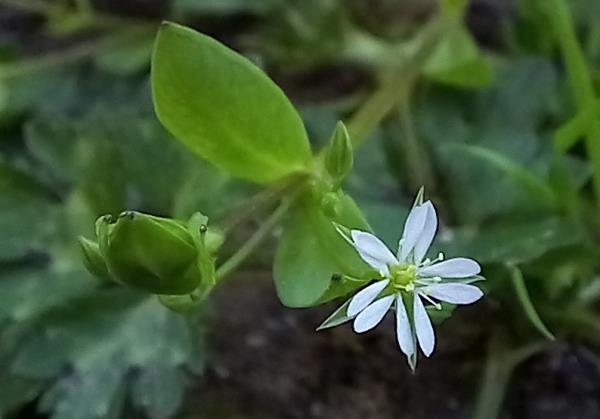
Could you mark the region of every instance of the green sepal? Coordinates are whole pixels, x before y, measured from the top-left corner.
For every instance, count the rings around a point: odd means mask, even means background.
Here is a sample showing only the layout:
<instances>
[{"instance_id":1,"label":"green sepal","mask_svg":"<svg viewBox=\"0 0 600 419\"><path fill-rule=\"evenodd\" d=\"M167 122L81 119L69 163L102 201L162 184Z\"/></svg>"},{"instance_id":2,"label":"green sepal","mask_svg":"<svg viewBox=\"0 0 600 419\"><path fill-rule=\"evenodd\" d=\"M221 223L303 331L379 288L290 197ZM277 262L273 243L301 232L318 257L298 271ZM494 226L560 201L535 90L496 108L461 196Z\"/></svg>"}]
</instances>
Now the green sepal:
<instances>
[{"instance_id":1,"label":"green sepal","mask_svg":"<svg viewBox=\"0 0 600 419\"><path fill-rule=\"evenodd\" d=\"M195 298L193 294L187 294L183 295L159 295L158 299L161 304L171 310L178 313L185 313L190 311L197 307L202 300Z\"/></svg>"},{"instance_id":2,"label":"green sepal","mask_svg":"<svg viewBox=\"0 0 600 419\"><path fill-rule=\"evenodd\" d=\"M336 127L326 151L324 164L327 172L331 178L336 188L340 186L343 180L353 167L353 149L349 134L343 122L338 121Z\"/></svg>"},{"instance_id":3,"label":"green sepal","mask_svg":"<svg viewBox=\"0 0 600 419\"><path fill-rule=\"evenodd\" d=\"M334 218L340 213L341 209L341 205L340 199L337 193L333 192L329 192L324 194L321 200L321 208L324 214L329 218Z\"/></svg>"},{"instance_id":4,"label":"green sepal","mask_svg":"<svg viewBox=\"0 0 600 419\"><path fill-rule=\"evenodd\" d=\"M100 250L98 243L90 240L82 236L81 235L78 239L82 255L84 265L89 272L96 277L104 281L110 281L111 279L110 274Z\"/></svg>"},{"instance_id":5,"label":"green sepal","mask_svg":"<svg viewBox=\"0 0 600 419\"><path fill-rule=\"evenodd\" d=\"M196 297L206 295L216 283L215 262L213 255L223 241L223 236L219 233L210 231L208 227L208 217L198 212L191 216L187 224L187 229L190 233L194 242L197 252L197 257L196 264L203 277L202 290L195 289Z\"/></svg>"},{"instance_id":6,"label":"green sepal","mask_svg":"<svg viewBox=\"0 0 600 419\"><path fill-rule=\"evenodd\" d=\"M194 290L189 293L182 295L158 295L159 303L176 312L183 313L188 312L199 306L206 298L210 293L216 284L216 275L214 254L223 242L224 238L223 234L208 227L208 217L199 212L191 216L187 223L186 227L191 236L197 251L196 266L202 277L202 280Z\"/></svg>"}]
</instances>

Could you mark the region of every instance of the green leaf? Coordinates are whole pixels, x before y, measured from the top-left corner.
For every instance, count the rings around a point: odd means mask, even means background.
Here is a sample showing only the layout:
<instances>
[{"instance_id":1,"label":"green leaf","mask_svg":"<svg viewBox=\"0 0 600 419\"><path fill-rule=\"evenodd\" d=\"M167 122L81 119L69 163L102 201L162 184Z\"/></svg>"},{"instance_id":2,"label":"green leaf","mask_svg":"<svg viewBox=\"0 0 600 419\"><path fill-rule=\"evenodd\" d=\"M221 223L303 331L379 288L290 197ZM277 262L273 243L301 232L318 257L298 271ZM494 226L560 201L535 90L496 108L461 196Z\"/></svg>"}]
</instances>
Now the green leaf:
<instances>
[{"instance_id":1,"label":"green leaf","mask_svg":"<svg viewBox=\"0 0 600 419\"><path fill-rule=\"evenodd\" d=\"M261 70L244 58L212 38L185 27L171 23L163 23L158 33L152 61L152 85L156 112L160 120L170 132L193 152L218 167L236 176L260 183L273 182L293 172L306 171L311 163L311 150L301 118L283 93Z\"/></svg>"},{"instance_id":2,"label":"green leaf","mask_svg":"<svg viewBox=\"0 0 600 419\"><path fill-rule=\"evenodd\" d=\"M454 231L449 240L445 240L441 236L436 242L436 250L442 251L449 256L463 256L467 255L483 263L502 263L506 262L519 263L530 261L543 255L550 250L557 249L576 244L582 240L582 235L575 226L563 218L557 217L550 217L539 219L539 215L536 219L523 220L517 223L513 220L509 220L489 225L480 231L466 228Z\"/></svg>"},{"instance_id":3,"label":"green leaf","mask_svg":"<svg viewBox=\"0 0 600 419\"><path fill-rule=\"evenodd\" d=\"M284 305L294 307L312 306L318 302L336 298L363 284L360 282L344 280L332 280L332 275L336 273L346 274L355 277L361 277L371 269L360 258L355 250L338 232L332 222L354 229L371 230L354 201L348 196L339 191L339 212L332 220L325 216L313 197L304 196L294 210L278 248L274 264L274 278L278 295Z\"/></svg>"},{"instance_id":4,"label":"green leaf","mask_svg":"<svg viewBox=\"0 0 600 419\"><path fill-rule=\"evenodd\" d=\"M489 85L493 79L492 71L490 63L481 53L475 41L468 31L461 25L459 25L444 38L427 62L424 70L425 74L434 80L443 83L463 87L480 87Z\"/></svg>"},{"instance_id":5,"label":"green leaf","mask_svg":"<svg viewBox=\"0 0 600 419\"><path fill-rule=\"evenodd\" d=\"M549 208L555 208L557 204L554 192L546 180L529 169L493 150L478 146L461 144L453 144L451 145L446 145L447 150L451 150L457 154L461 153L481 160L493 167L500 170L522 188L529 196L534 197L536 202L541 206Z\"/></svg>"},{"instance_id":6,"label":"green leaf","mask_svg":"<svg viewBox=\"0 0 600 419\"><path fill-rule=\"evenodd\" d=\"M15 376L53 383L42 396L39 405L41 411L52 413L52 417L68 419L97 417L117 419L128 396L152 418L165 418L173 415L180 406L186 385L185 370L191 368L194 361L200 361L198 326L192 318L186 319L160 306L155 298L146 298L125 288L113 288L82 297L61 308L55 308L39 318L30 334L24 341L11 366L11 373ZM195 324L193 328L187 327L190 320Z\"/></svg>"},{"instance_id":7,"label":"green leaf","mask_svg":"<svg viewBox=\"0 0 600 419\"><path fill-rule=\"evenodd\" d=\"M100 68L119 76L126 76L138 73L147 69L149 65L152 52L153 42L153 33L151 33L144 27L139 30L134 30L137 28L132 27L129 32L125 33L119 38L119 42L116 42L109 48L100 49L94 56L95 64Z\"/></svg>"},{"instance_id":8,"label":"green leaf","mask_svg":"<svg viewBox=\"0 0 600 419\"><path fill-rule=\"evenodd\" d=\"M49 241L56 228L56 205L49 198L48 190L35 179L5 163L0 160L0 237L2 237L2 244L0 248L0 261L9 261L23 258L31 252L44 252Z\"/></svg>"},{"instance_id":9,"label":"green leaf","mask_svg":"<svg viewBox=\"0 0 600 419\"><path fill-rule=\"evenodd\" d=\"M140 374L133 387L133 398L135 403L149 413L151 419L159 419L172 417L176 413L184 398L185 380L185 376L181 369L175 369L170 365L157 361L154 365L150 365Z\"/></svg>"},{"instance_id":10,"label":"green leaf","mask_svg":"<svg viewBox=\"0 0 600 419\"><path fill-rule=\"evenodd\" d=\"M515 265L510 264L506 266L509 269L516 294L522 306L527 317L533 325L541 333L550 340L554 340L555 339L552 333L548 330L536 310L532 302L528 293L523 275L520 269Z\"/></svg>"}]
</instances>

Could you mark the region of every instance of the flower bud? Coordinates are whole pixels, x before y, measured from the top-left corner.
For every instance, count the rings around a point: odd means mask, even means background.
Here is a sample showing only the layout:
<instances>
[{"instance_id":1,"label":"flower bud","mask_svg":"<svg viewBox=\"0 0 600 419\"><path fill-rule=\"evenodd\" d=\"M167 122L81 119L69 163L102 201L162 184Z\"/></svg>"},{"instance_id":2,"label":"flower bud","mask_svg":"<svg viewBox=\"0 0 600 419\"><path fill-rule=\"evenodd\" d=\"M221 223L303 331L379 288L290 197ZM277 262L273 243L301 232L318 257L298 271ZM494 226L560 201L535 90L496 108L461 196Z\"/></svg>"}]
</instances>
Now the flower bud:
<instances>
[{"instance_id":1,"label":"flower bud","mask_svg":"<svg viewBox=\"0 0 600 419\"><path fill-rule=\"evenodd\" d=\"M99 249L103 256L111 276L117 281L156 294L180 295L189 293L200 285L202 277L198 264L198 250L191 234L185 225L174 220L131 211L122 213L115 221L105 216L98 219L97 232L99 240Z\"/></svg>"},{"instance_id":2,"label":"flower bud","mask_svg":"<svg viewBox=\"0 0 600 419\"><path fill-rule=\"evenodd\" d=\"M353 149L348 132L344 124L340 121L339 121L333 134L325 156L325 167L328 173L331 177L336 187L337 188L352 168L353 164Z\"/></svg>"},{"instance_id":3,"label":"flower bud","mask_svg":"<svg viewBox=\"0 0 600 419\"><path fill-rule=\"evenodd\" d=\"M98 243L89 240L82 236L80 236L78 240L82 252L83 262L87 270L93 275L102 280L106 281L110 280L110 275L103 257L100 251Z\"/></svg>"}]
</instances>

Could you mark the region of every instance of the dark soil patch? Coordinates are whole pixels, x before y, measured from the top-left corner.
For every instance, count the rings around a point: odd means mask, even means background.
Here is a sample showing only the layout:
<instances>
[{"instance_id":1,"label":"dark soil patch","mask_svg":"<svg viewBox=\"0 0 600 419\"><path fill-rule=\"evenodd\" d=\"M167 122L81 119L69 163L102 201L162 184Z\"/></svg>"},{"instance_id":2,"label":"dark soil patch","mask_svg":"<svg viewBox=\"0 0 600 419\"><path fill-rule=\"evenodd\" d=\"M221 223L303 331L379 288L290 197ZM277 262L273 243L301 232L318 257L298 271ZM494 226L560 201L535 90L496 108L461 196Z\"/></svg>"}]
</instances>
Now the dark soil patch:
<instances>
[{"instance_id":1,"label":"dark soil patch","mask_svg":"<svg viewBox=\"0 0 600 419\"><path fill-rule=\"evenodd\" d=\"M356 335L347 324L318 334L314 328L335 308L337 304L311 309L288 309L280 306L268 277L260 280L238 280L225 285L215 295L215 323L210 341L213 352L206 376L190 397L189 412L196 412L194 418L335 419L396 418L435 419L461 419L471 417L482 374L486 337L482 331L482 319L489 318L484 304L458 310L453 318L436 328L438 346L430 359L420 359L416 374L412 374L396 345L392 316L375 330L363 335ZM513 377L502 417L506 419L585 419L600 418L600 377L597 357L585 349L562 344L520 366Z\"/></svg>"}]
</instances>

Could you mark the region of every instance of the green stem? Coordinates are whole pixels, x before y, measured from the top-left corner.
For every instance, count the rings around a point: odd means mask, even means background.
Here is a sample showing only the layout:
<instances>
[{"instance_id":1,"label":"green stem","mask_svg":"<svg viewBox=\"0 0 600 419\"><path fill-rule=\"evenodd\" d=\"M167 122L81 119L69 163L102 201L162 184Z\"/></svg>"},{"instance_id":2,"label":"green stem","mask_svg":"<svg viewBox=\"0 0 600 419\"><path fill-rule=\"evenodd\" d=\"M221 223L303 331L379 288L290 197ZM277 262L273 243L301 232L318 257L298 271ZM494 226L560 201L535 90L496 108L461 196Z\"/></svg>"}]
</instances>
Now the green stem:
<instances>
[{"instance_id":1,"label":"green stem","mask_svg":"<svg viewBox=\"0 0 600 419\"><path fill-rule=\"evenodd\" d=\"M99 50L111 48L132 37L144 36L148 32L148 27L138 26L129 28L118 33L109 34L94 40L61 51L50 53L40 57L36 57L7 64L0 65L0 81L12 79L47 70L56 67L71 64L91 56Z\"/></svg>"},{"instance_id":2,"label":"green stem","mask_svg":"<svg viewBox=\"0 0 600 419\"><path fill-rule=\"evenodd\" d=\"M352 116L347 125L354 147L359 146L373 130L394 107L406 98L412 86L418 78L427 60L450 25L455 24L454 20L444 16L438 16L428 23L415 41L416 45L408 56L404 57L401 64L387 77L381 83L377 89Z\"/></svg>"},{"instance_id":3,"label":"green stem","mask_svg":"<svg viewBox=\"0 0 600 419\"><path fill-rule=\"evenodd\" d=\"M430 190L434 188L433 182L434 178L431 163L417 138L414 127L410 104L410 92L408 92L404 100L400 103L399 116L404 142L404 146L406 153L406 163L410 173L413 186L417 188L424 185Z\"/></svg>"},{"instance_id":4,"label":"green stem","mask_svg":"<svg viewBox=\"0 0 600 419\"><path fill-rule=\"evenodd\" d=\"M512 349L508 346L505 334L501 331L497 331L490 339L488 349L488 355L482 384L474 412L473 419L495 419L499 416L506 391L515 367L527 359L547 346L546 342L541 343L537 342L526 345L517 349Z\"/></svg>"},{"instance_id":5,"label":"green stem","mask_svg":"<svg viewBox=\"0 0 600 419\"><path fill-rule=\"evenodd\" d=\"M267 189L260 191L246 200L240 205L226 215L219 223L224 233L227 233L256 214L260 210L282 198L283 196L292 195L305 184L306 177L294 177L281 184L276 185Z\"/></svg>"},{"instance_id":6,"label":"green stem","mask_svg":"<svg viewBox=\"0 0 600 419\"><path fill-rule=\"evenodd\" d=\"M290 197L289 199L285 199L273 213L269 217L237 251L217 269L216 273L217 281L218 282L225 278L237 269L251 254L256 248L268 235L271 231L281 220L288 210L295 199L295 197Z\"/></svg>"},{"instance_id":7,"label":"green stem","mask_svg":"<svg viewBox=\"0 0 600 419\"><path fill-rule=\"evenodd\" d=\"M584 136L587 150L594 169L593 174L593 181L595 196L598 204L600 205L600 120L595 116L597 99L595 93L591 74L587 66L583 51L576 35L571 14L567 4L564 0L544 0L540 3L544 6L554 31L556 40L563 56L569 77L572 92L579 109L578 113L586 120Z\"/></svg>"},{"instance_id":8,"label":"green stem","mask_svg":"<svg viewBox=\"0 0 600 419\"><path fill-rule=\"evenodd\" d=\"M49 15L55 6L47 2L39 0L0 0L0 5L6 6L12 8L22 10L26 12L36 13L38 14Z\"/></svg>"},{"instance_id":9,"label":"green stem","mask_svg":"<svg viewBox=\"0 0 600 419\"><path fill-rule=\"evenodd\" d=\"M75 0L75 5L77 10L80 14L91 15L93 14L93 8L90 0Z\"/></svg>"}]
</instances>

